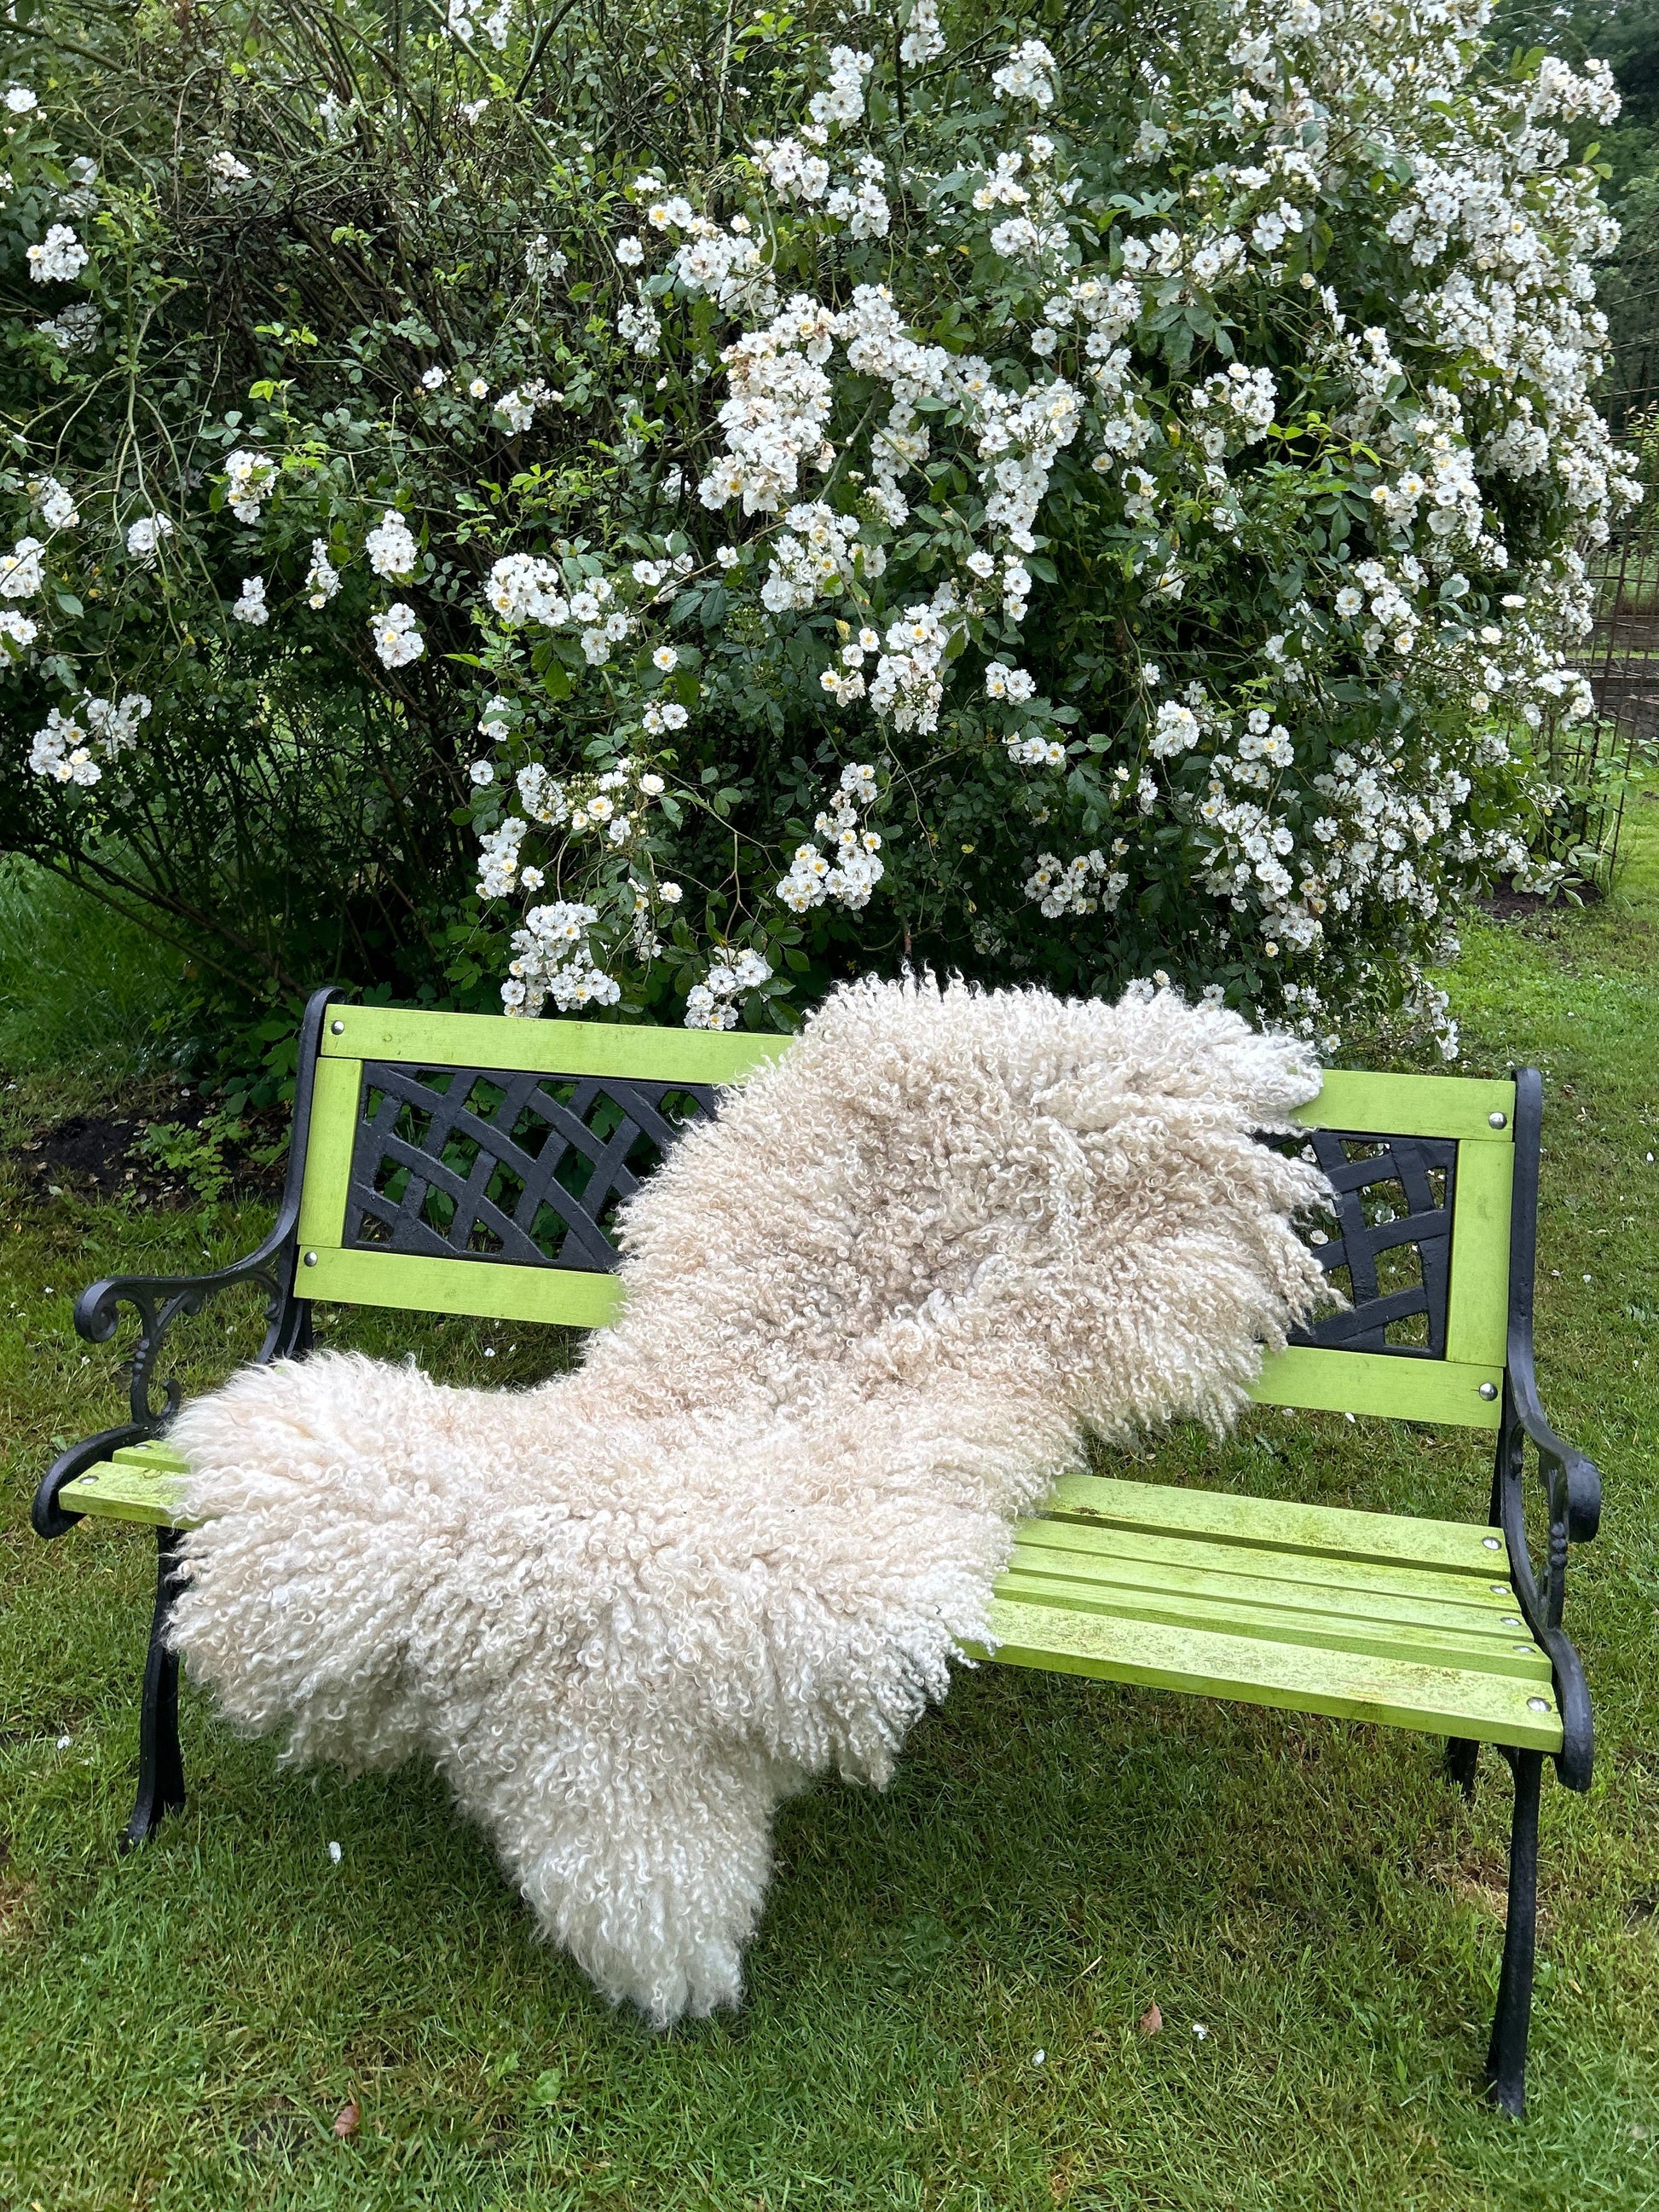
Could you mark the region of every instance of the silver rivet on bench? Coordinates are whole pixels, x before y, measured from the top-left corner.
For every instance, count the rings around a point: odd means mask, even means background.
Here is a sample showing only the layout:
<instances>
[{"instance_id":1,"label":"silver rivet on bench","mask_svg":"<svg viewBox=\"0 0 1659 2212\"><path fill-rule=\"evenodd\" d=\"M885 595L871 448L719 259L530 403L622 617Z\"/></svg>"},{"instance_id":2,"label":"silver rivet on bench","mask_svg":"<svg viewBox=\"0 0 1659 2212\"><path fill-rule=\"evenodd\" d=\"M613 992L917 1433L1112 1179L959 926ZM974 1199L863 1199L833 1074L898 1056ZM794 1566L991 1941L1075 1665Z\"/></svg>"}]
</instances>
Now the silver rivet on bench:
<instances>
[{"instance_id":1,"label":"silver rivet on bench","mask_svg":"<svg viewBox=\"0 0 1659 2212\"><path fill-rule=\"evenodd\" d=\"M314 1251L308 1251L304 1255L304 1264L308 1267L314 1267L318 1262L318 1254Z\"/></svg>"},{"instance_id":2,"label":"silver rivet on bench","mask_svg":"<svg viewBox=\"0 0 1659 2212\"><path fill-rule=\"evenodd\" d=\"M337 1036L343 1035L344 1024L343 1020L337 1018L331 1023L331 1032Z\"/></svg>"},{"instance_id":3,"label":"silver rivet on bench","mask_svg":"<svg viewBox=\"0 0 1659 2212\"><path fill-rule=\"evenodd\" d=\"M1507 1115L1501 1111L1493 1111L1488 1117L1489 1126L1495 1129L1504 1129L1507 1125Z\"/></svg>"},{"instance_id":4,"label":"silver rivet on bench","mask_svg":"<svg viewBox=\"0 0 1659 2212\"><path fill-rule=\"evenodd\" d=\"M1498 1395L1498 1387L1491 1382L1486 1382L1479 1386L1479 1395L1484 1401L1490 1401L1496 1400Z\"/></svg>"},{"instance_id":5,"label":"silver rivet on bench","mask_svg":"<svg viewBox=\"0 0 1659 2212\"><path fill-rule=\"evenodd\" d=\"M1489 1586L1492 1593L1501 1597L1509 1597L1511 1594L1507 1585L1500 1583Z\"/></svg>"},{"instance_id":6,"label":"silver rivet on bench","mask_svg":"<svg viewBox=\"0 0 1659 2212\"><path fill-rule=\"evenodd\" d=\"M1525 1624L1521 1617L1508 1616L1502 1619L1501 1625L1516 1628L1522 1627Z\"/></svg>"},{"instance_id":7,"label":"silver rivet on bench","mask_svg":"<svg viewBox=\"0 0 1659 2212\"><path fill-rule=\"evenodd\" d=\"M1489 1536L1482 1540L1483 1547L1489 1550L1497 1550L1501 1548L1500 1540L1494 1536Z\"/></svg>"},{"instance_id":8,"label":"silver rivet on bench","mask_svg":"<svg viewBox=\"0 0 1659 2212\"><path fill-rule=\"evenodd\" d=\"M1535 1646L1529 1643L1517 1644L1513 1647L1516 1652L1530 1656L1535 1651Z\"/></svg>"},{"instance_id":9,"label":"silver rivet on bench","mask_svg":"<svg viewBox=\"0 0 1659 2212\"><path fill-rule=\"evenodd\" d=\"M1550 1709L1549 1700L1542 1698L1534 1697L1528 1699L1528 1709L1535 1712L1547 1712Z\"/></svg>"}]
</instances>

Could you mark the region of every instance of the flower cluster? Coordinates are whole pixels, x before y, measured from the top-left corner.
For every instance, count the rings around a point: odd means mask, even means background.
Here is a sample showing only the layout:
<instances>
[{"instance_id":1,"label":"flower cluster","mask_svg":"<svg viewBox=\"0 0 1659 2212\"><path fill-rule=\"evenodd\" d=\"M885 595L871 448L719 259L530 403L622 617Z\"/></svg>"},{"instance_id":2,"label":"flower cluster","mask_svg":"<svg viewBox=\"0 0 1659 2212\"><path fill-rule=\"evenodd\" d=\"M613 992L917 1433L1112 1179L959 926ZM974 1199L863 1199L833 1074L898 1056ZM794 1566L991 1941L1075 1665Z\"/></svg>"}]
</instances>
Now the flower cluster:
<instances>
[{"instance_id":1,"label":"flower cluster","mask_svg":"<svg viewBox=\"0 0 1659 2212\"><path fill-rule=\"evenodd\" d=\"M684 1021L686 1027L727 1030L737 1027L741 997L768 981L773 972L769 963L751 948L745 948L731 960L712 963L704 979L692 986L688 995Z\"/></svg>"},{"instance_id":2,"label":"flower cluster","mask_svg":"<svg viewBox=\"0 0 1659 2212\"><path fill-rule=\"evenodd\" d=\"M73 282L88 264L91 257L70 225L54 224L50 227L43 241L28 246L26 256L32 279L40 283Z\"/></svg>"},{"instance_id":3,"label":"flower cluster","mask_svg":"<svg viewBox=\"0 0 1659 2212\"><path fill-rule=\"evenodd\" d=\"M34 734L27 764L31 773L54 782L87 787L99 782L106 765L136 745L138 724L152 712L152 701L144 695L133 693L115 701L84 694L72 714L52 708L45 726Z\"/></svg>"},{"instance_id":4,"label":"flower cluster","mask_svg":"<svg viewBox=\"0 0 1659 2212\"><path fill-rule=\"evenodd\" d=\"M849 764L843 771L830 805L817 814L814 834L830 846L827 854L817 842L803 842L795 851L787 876L776 885L776 896L798 915L834 899L852 911L864 908L884 875L881 836L867 826L867 816L877 798L876 770L869 764Z\"/></svg>"}]
</instances>

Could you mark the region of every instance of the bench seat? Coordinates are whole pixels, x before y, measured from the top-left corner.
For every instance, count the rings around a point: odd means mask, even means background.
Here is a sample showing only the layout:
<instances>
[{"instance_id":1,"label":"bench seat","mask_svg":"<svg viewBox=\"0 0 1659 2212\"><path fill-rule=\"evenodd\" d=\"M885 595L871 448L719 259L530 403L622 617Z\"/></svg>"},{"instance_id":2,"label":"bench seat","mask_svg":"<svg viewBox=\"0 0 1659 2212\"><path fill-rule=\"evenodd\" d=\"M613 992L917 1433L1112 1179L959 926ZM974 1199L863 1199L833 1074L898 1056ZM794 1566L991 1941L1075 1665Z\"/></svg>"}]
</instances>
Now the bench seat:
<instances>
[{"instance_id":1,"label":"bench seat","mask_svg":"<svg viewBox=\"0 0 1659 2212\"><path fill-rule=\"evenodd\" d=\"M1521 1620L1500 1542L1477 1526L1297 1504L1091 1476L1068 1476L1058 1483L1045 1516L1021 1523L1011 1565L997 1583L993 1617L999 1662L1377 1723L1499 1745L1558 1753L1564 1739L1549 1662ZM76 1513L166 1527L179 1526L184 1463L164 1443L123 1449L64 1488L62 1504Z\"/></svg>"}]
</instances>

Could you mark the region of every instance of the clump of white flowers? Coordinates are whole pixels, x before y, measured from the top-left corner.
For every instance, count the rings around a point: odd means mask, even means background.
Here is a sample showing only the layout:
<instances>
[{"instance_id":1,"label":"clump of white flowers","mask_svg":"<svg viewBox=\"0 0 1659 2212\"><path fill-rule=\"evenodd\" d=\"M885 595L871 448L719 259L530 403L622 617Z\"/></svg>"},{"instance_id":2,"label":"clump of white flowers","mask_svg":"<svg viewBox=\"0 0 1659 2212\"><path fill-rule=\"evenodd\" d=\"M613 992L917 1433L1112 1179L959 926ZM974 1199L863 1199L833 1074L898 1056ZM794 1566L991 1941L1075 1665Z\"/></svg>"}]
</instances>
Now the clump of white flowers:
<instances>
[{"instance_id":1,"label":"clump of white flowers","mask_svg":"<svg viewBox=\"0 0 1659 2212\"><path fill-rule=\"evenodd\" d=\"M240 448L226 456L225 474L228 504L239 519L251 525L258 524L275 483L276 467L270 457Z\"/></svg>"},{"instance_id":2,"label":"clump of white flowers","mask_svg":"<svg viewBox=\"0 0 1659 2212\"><path fill-rule=\"evenodd\" d=\"M254 577L243 580L240 595L231 611L234 618L249 627L263 628L270 620L265 595L266 588L264 578Z\"/></svg>"},{"instance_id":3,"label":"clump of white flowers","mask_svg":"<svg viewBox=\"0 0 1659 2212\"><path fill-rule=\"evenodd\" d=\"M414 610L404 602L393 603L387 610L369 618L374 651L383 665L390 670L408 665L423 655L425 648Z\"/></svg>"},{"instance_id":4,"label":"clump of white flowers","mask_svg":"<svg viewBox=\"0 0 1659 2212\"><path fill-rule=\"evenodd\" d=\"M45 550L42 541L32 536L21 537L9 552L0 555L0 595L14 599L32 597L41 591L44 580L40 557Z\"/></svg>"},{"instance_id":5,"label":"clump of white flowers","mask_svg":"<svg viewBox=\"0 0 1659 2212\"><path fill-rule=\"evenodd\" d=\"M128 556L145 567L155 567L161 544L173 533L173 523L165 513L155 513L137 518L126 530L125 543Z\"/></svg>"},{"instance_id":6,"label":"clump of white flowers","mask_svg":"<svg viewBox=\"0 0 1659 2212\"><path fill-rule=\"evenodd\" d=\"M832 899L854 912L866 906L885 872L880 856L882 836L867 826L867 816L877 798L876 771L870 764L848 764L828 806L818 812L814 823L815 836L829 847L825 852L817 842L802 842L795 851L787 876L776 885L776 896L798 915Z\"/></svg>"},{"instance_id":7,"label":"clump of white flowers","mask_svg":"<svg viewBox=\"0 0 1659 2212\"><path fill-rule=\"evenodd\" d=\"M100 781L104 768L136 745L138 725L152 712L152 701L143 694L127 694L118 702L84 693L73 712L51 708L46 725L34 734L27 764L32 773L52 782L88 787Z\"/></svg>"},{"instance_id":8,"label":"clump of white flowers","mask_svg":"<svg viewBox=\"0 0 1659 2212\"><path fill-rule=\"evenodd\" d=\"M51 225L43 241L28 246L26 256L31 277L39 283L73 282L89 261L91 256L71 227L61 223Z\"/></svg>"},{"instance_id":9,"label":"clump of white flowers","mask_svg":"<svg viewBox=\"0 0 1659 2212\"><path fill-rule=\"evenodd\" d=\"M390 508L385 512L380 524L368 533L364 545L374 574L389 580L405 581L412 576L419 558L418 547L402 514Z\"/></svg>"}]
</instances>

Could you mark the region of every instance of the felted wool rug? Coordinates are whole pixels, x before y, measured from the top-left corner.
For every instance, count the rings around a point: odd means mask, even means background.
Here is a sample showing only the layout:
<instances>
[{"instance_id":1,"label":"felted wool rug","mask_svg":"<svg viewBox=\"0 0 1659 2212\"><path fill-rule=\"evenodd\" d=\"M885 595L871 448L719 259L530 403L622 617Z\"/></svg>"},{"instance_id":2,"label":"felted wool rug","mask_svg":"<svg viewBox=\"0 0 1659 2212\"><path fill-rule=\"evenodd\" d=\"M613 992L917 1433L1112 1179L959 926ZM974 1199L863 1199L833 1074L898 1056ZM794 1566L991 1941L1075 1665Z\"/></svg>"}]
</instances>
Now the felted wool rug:
<instances>
[{"instance_id":1,"label":"felted wool rug","mask_svg":"<svg viewBox=\"0 0 1659 2212\"><path fill-rule=\"evenodd\" d=\"M191 1533L171 1639L234 1723L252 1732L287 1729L287 1757L366 1770L429 1754L554 1938L605 1991L664 2022L735 2002L769 1874L771 1817L781 1797L826 1768L878 1785L964 1643L988 1641L987 1607L1020 1516L1081 1460L1085 1431L1119 1446L1178 1416L1222 1428L1237 1415L1263 1356L1322 1298L1318 1267L1290 1224L1327 1190L1317 1170L1255 1142L1321 1085L1305 1047L1166 993L1114 1006L913 981L842 988L781 1058L725 1096L717 1117L689 1131L624 1217L623 1317L590 1339L574 1372L518 1395L439 1387L415 1369L336 1354L248 1371L185 1411L173 1434L190 1465Z\"/></svg>"}]
</instances>

